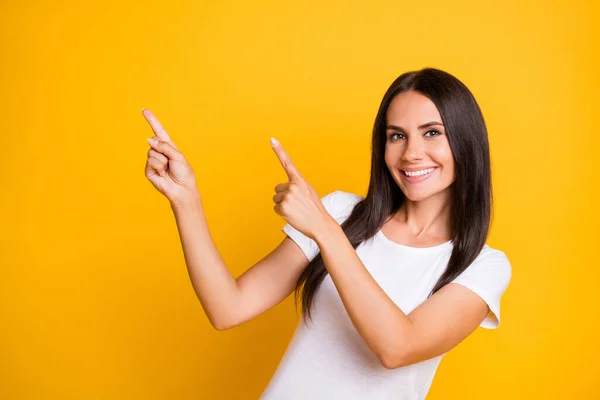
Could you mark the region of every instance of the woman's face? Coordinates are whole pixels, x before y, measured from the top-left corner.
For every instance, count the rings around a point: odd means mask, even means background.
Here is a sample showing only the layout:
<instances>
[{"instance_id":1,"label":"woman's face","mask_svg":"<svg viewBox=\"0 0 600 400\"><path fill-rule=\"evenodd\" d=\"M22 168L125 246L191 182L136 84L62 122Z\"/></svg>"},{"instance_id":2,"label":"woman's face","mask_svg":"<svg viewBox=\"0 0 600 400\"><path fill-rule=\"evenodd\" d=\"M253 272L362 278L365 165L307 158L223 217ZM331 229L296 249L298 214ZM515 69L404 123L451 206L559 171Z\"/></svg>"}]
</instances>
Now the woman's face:
<instances>
[{"instance_id":1,"label":"woman's face","mask_svg":"<svg viewBox=\"0 0 600 400\"><path fill-rule=\"evenodd\" d=\"M415 91L408 91L399 94L394 97L387 111L385 162L394 179L406 197L413 201L420 201L439 194L450 197L450 187L455 178L453 157L442 119L434 103L427 96ZM417 173L417 176L407 176L405 172Z\"/></svg>"}]
</instances>

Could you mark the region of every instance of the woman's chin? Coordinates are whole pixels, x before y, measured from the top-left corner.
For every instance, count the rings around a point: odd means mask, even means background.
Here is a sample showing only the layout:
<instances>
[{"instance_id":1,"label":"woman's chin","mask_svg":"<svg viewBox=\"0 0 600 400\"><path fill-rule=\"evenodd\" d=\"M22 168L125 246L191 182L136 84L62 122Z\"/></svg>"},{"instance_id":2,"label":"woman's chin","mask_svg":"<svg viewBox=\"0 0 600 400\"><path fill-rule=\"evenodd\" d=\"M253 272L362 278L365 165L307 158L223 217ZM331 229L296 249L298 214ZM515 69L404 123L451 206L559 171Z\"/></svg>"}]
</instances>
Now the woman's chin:
<instances>
[{"instance_id":1,"label":"woman's chin","mask_svg":"<svg viewBox=\"0 0 600 400\"><path fill-rule=\"evenodd\" d=\"M439 194L441 194L447 189L440 190L422 189L412 188L408 189L404 188L402 190L406 199L415 202L422 201Z\"/></svg>"},{"instance_id":2,"label":"woman's chin","mask_svg":"<svg viewBox=\"0 0 600 400\"><path fill-rule=\"evenodd\" d=\"M414 202L417 202L422 201L430 197L431 196L424 195L420 196L415 194L409 196L405 196L407 200Z\"/></svg>"}]
</instances>

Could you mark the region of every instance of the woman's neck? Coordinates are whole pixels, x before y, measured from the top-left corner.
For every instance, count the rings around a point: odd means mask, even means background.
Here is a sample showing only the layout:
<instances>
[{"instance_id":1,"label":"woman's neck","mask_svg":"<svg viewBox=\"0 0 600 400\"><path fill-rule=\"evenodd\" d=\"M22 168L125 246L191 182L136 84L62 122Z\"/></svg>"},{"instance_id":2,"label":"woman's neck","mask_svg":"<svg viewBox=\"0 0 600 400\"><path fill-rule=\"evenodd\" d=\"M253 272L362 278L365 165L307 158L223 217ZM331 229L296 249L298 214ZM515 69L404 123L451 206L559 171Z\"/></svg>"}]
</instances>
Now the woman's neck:
<instances>
[{"instance_id":1,"label":"woman's neck","mask_svg":"<svg viewBox=\"0 0 600 400\"><path fill-rule=\"evenodd\" d=\"M426 199L419 201L413 201L406 198L402 205L392 218L397 222L403 225L406 231L417 238L424 237L443 237L452 238L451 213L451 205L449 196L445 196L440 193L440 196L431 196Z\"/></svg>"}]
</instances>

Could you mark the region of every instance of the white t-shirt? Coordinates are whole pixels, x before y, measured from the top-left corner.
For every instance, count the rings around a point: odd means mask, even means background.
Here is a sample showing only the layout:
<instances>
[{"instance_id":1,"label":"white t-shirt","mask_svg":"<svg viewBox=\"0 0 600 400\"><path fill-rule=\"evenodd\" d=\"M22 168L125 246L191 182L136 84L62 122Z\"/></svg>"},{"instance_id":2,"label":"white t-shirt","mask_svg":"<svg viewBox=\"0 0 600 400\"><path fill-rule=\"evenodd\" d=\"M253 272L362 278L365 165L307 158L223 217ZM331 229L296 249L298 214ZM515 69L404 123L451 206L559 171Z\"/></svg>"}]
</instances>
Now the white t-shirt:
<instances>
[{"instance_id":1,"label":"white t-shirt","mask_svg":"<svg viewBox=\"0 0 600 400\"><path fill-rule=\"evenodd\" d=\"M327 274L316 293L311 313L312 323L305 324L301 317L292 339L269 384L261 396L261 400L314 400L325 399L418 400L426 398L436 370L444 354L421 362L391 370L384 367L356 330L350 319L330 276ZM378 231L376 235L360 244L355 251L369 272L385 292L406 315L425 300L446 267L452 250L452 241L426 248L415 248L395 243ZM500 300L511 279L511 266L504 252L491 248L486 244L474 262L453 281L467 287L480 296L489 306L491 311L480 326L490 330L499 326ZM322 197L322 202L327 211L341 225L349 216L354 206L362 197L348 192L336 191ZM320 252L317 244L287 223L282 230L294 240L311 261Z\"/></svg>"}]
</instances>

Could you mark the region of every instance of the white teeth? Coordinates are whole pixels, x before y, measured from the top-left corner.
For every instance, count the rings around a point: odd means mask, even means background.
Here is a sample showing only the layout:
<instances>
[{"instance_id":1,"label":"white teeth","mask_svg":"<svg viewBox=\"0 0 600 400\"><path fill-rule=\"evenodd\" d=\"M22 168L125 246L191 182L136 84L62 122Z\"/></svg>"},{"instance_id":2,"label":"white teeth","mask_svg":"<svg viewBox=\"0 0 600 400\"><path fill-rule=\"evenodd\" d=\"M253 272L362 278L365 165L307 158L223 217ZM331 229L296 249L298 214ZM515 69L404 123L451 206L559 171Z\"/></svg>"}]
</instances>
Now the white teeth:
<instances>
[{"instance_id":1,"label":"white teeth","mask_svg":"<svg viewBox=\"0 0 600 400\"><path fill-rule=\"evenodd\" d=\"M430 168L428 169L412 172L403 171L405 175L412 177L421 176L430 173L436 169L434 168Z\"/></svg>"}]
</instances>

